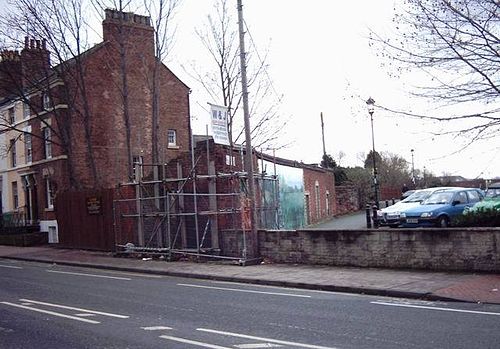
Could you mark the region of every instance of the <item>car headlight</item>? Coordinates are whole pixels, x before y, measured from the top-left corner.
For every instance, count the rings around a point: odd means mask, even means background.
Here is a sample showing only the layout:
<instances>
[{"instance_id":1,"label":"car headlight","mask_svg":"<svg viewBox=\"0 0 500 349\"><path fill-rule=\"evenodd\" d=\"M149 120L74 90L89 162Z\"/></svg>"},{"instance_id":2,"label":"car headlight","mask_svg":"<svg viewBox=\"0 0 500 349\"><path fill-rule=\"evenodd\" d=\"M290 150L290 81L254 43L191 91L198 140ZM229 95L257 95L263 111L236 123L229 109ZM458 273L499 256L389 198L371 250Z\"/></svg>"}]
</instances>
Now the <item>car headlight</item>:
<instances>
[{"instance_id":1,"label":"car headlight","mask_svg":"<svg viewBox=\"0 0 500 349\"><path fill-rule=\"evenodd\" d=\"M434 212L425 212L421 214L422 219L423 218L427 218L432 217L433 213Z\"/></svg>"},{"instance_id":2,"label":"car headlight","mask_svg":"<svg viewBox=\"0 0 500 349\"><path fill-rule=\"evenodd\" d=\"M406 214L403 212L401 212L400 215L401 218L406 218Z\"/></svg>"},{"instance_id":3,"label":"car headlight","mask_svg":"<svg viewBox=\"0 0 500 349\"><path fill-rule=\"evenodd\" d=\"M378 210L377 212L377 216L382 217L383 215L383 214L382 210Z\"/></svg>"}]
</instances>

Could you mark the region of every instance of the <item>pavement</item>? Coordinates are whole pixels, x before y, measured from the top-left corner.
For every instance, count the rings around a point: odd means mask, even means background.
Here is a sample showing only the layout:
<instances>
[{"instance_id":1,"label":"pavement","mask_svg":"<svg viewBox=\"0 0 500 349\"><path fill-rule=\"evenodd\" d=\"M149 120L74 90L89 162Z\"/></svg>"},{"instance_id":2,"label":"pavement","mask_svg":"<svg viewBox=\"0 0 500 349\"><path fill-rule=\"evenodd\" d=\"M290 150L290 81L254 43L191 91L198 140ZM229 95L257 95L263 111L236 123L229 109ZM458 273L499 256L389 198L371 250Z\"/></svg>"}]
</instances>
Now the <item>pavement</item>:
<instances>
[{"instance_id":1,"label":"pavement","mask_svg":"<svg viewBox=\"0 0 500 349\"><path fill-rule=\"evenodd\" d=\"M26 247L0 246L0 258L112 270L224 281L319 290L354 293L431 300L458 301L500 304L500 273L477 273L439 272L425 271L323 266L284 264L264 264L241 266L224 262L204 262L182 261L170 262L166 261L127 257L114 257L112 253L58 248L51 245Z\"/></svg>"}]
</instances>

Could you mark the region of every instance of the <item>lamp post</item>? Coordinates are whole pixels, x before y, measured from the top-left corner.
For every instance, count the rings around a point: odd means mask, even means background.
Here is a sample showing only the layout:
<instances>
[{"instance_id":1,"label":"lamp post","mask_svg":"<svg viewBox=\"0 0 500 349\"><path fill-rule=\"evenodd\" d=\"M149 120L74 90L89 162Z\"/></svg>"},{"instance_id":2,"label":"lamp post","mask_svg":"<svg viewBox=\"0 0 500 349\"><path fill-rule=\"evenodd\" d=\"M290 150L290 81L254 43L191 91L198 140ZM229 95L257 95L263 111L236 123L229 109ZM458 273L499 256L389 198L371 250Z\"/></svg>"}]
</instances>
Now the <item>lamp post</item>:
<instances>
[{"instance_id":1,"label":"lamp post","mask_svg":"<svg viewBox=\"0 0 500 349\"><path fill-rule=\"evenodd\" d=\"M415 189L416 179L415 181L415 176L414 159L414 149L411 149L412 163L412 181Z\"/></svg>"},{"instance_id":2,"label":"lamp post","mask_svg":"<svg viewBox=\"0 0 500 349\"><path fill-rule=\"evenodd\" d=\"M378 185L377 172L375 150L374 132L373 121L373 117L375 101L370 97L366 102L370 116L371 125L372 141L372 148L373 170L373 176L374 196L375 204L379 209L379 202Z\"/></svg>"}]
</instances>

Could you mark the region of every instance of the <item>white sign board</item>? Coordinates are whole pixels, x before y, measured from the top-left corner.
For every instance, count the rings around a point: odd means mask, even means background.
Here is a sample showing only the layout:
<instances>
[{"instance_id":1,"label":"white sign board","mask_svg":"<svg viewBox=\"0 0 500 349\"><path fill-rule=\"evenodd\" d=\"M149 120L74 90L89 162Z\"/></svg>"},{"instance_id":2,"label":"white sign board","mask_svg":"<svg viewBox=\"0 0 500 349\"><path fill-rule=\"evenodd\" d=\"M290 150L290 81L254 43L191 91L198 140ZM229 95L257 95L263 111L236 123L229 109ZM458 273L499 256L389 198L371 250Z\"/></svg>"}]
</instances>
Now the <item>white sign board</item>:
<instances>
[{"instance_id":1,"label":"white sign board","mask_svg":"<svg viewBox=\"0 0 500 349\"><path fill-rule=\"evenodd\" d=\"M211 108L211 121L213 138L215 143L229 145L228 127L227 126L228 111L227 107L214 105L210 104Z\"/></svg>"}]
</instances>

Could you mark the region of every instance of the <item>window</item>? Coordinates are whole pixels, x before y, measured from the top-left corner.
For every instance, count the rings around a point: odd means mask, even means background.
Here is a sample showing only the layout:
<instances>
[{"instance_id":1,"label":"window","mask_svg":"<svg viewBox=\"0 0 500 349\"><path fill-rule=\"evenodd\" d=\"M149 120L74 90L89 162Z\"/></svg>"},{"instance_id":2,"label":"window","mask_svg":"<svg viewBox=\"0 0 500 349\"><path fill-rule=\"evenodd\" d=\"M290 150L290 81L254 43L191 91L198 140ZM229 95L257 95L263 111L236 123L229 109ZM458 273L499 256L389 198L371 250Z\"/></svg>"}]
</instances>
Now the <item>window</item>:
<instances>
[{"instance_id":1,"label":"window","mask_svg":"<svg viewBox=\"0 0 500 349\"><path fill-rule=\"evenodd\" d=\"M18 192L17 182L15 181L13 182L12 183L12 192L13 204L13 208L16 209L19 207Z\"/></svg>"},{"instance_id":2,"label":"window","mask_svg":"<svg viewBox=\"0 0 500 349\"><path fill-rule=\"evenodd\" d=\"M44 92L42 96L42 100L43 108L46 109L52 108L52 101L48 92Z\"/></svg>"},{"instance_id":3,"label":"window","mask_svg":"<svg viewBox=\"0 0 500 349\"><path fill-rule=\"evenodd\" d=\"M133 172L132 175L134 180L138 179L137 178L137 171L140 171L139 175L141 179L143 176L143 165L142 167L143 161L143 156L133 156L133 161L132 168Z\"/></svg>"},{"instance_id":4,"label":"window","mask_svg":"<svg viewBox=\"0 0 500 349\"><path fill-rule=\"evenodd\" d=\"M46 208L49 209L53 209L54 207L53 201L54 199L53 185L52 182L49 177L46 177Z\"/></svg>"},{"instance_id":5,"label":"window","mask_svg":"<svg viewBox=\"0 0 500 349\"><path fill-rule=\"evenodd\" d=\"M43 128L44 149L44 154L46 159L48 159L52 158L52 152L51 133L51 129L48 127L44 127L46 128Z\"/></svg>"},{"instance_id":6,"label":"window","mask_svg":"<svg viewBox=\"0 0 500 349\"><path fill-rule=\"evenodd\" d=\"M467 191L467 193L469 198L469 202L471 203L475 203L481 201L481 197L479 193L480 192L474 191L476 190Z\"/></svg>"},{"instance_id":7,"label":"window","mask_svg":"<svg viewBox=\"0 0 500 349\"><path fill-rule=\"evenodd\" d=\"M231 156L226 154L226 165L235 166L235 156Z\"/></svg>"},{"instance_id":8,"label":"window","mask_svg":"<svg viewBox=\"0 0 500 349\"><path fill-rule=\"evenodd\" d=\"M11 139L10 141L10 145L11 159L11 167L16 167L17 163L16 158L17 158L16 149L16 143L15 139Z\"/></svg>"},{"instance_id":9,"label":"window","mask_svg":"<svg viewBox=\"0 0 500 349\"><path fill-rule=\"evenodd\" d=\"M12 107L8 109L8 119L10 124L14 124L15 122L15 112L14 107Z\"/></svg>"},{"instance_id":10,"label":"window","mask_svg":"<svg viewBox=\"0 0 500 349\"><path fill-rule=\"evenodd\" d=\"M28 103L23 103L23 117L26 118L24 119L29 118L30 114L30 107Z\"/></svg>"},{"instance_id":11,"label":"window","mask_svg":"<svg viewBox=\"0 0 500 349\"><path fill-rule=\"evenodd\" d=\"M177 146L176 137L176 130L170 129L168 131L168 145L169 147L173 147Z\"/></svg>"},{"instance_id":12,"label":"window","mask_svg":"<svg viewBox=\"0 0 500 349\"><path fill-rule=\"evenodd\" d=\"M32 161L32 136L30 133L26 133L24 134L25 148L25 159L26 163L31 163Z\"/></svg>"},{"instance_id":13,"label":"window","mask_svg":"<svg viewBox=\"0 0 500 349\"><path fill-rule=\"evenodd\" d=\"M461 204L466 204L468 200L466 192L460 192L456 195L455 200L456 201L460 202L458 203Z\"/></svg>"}]
</instances>

